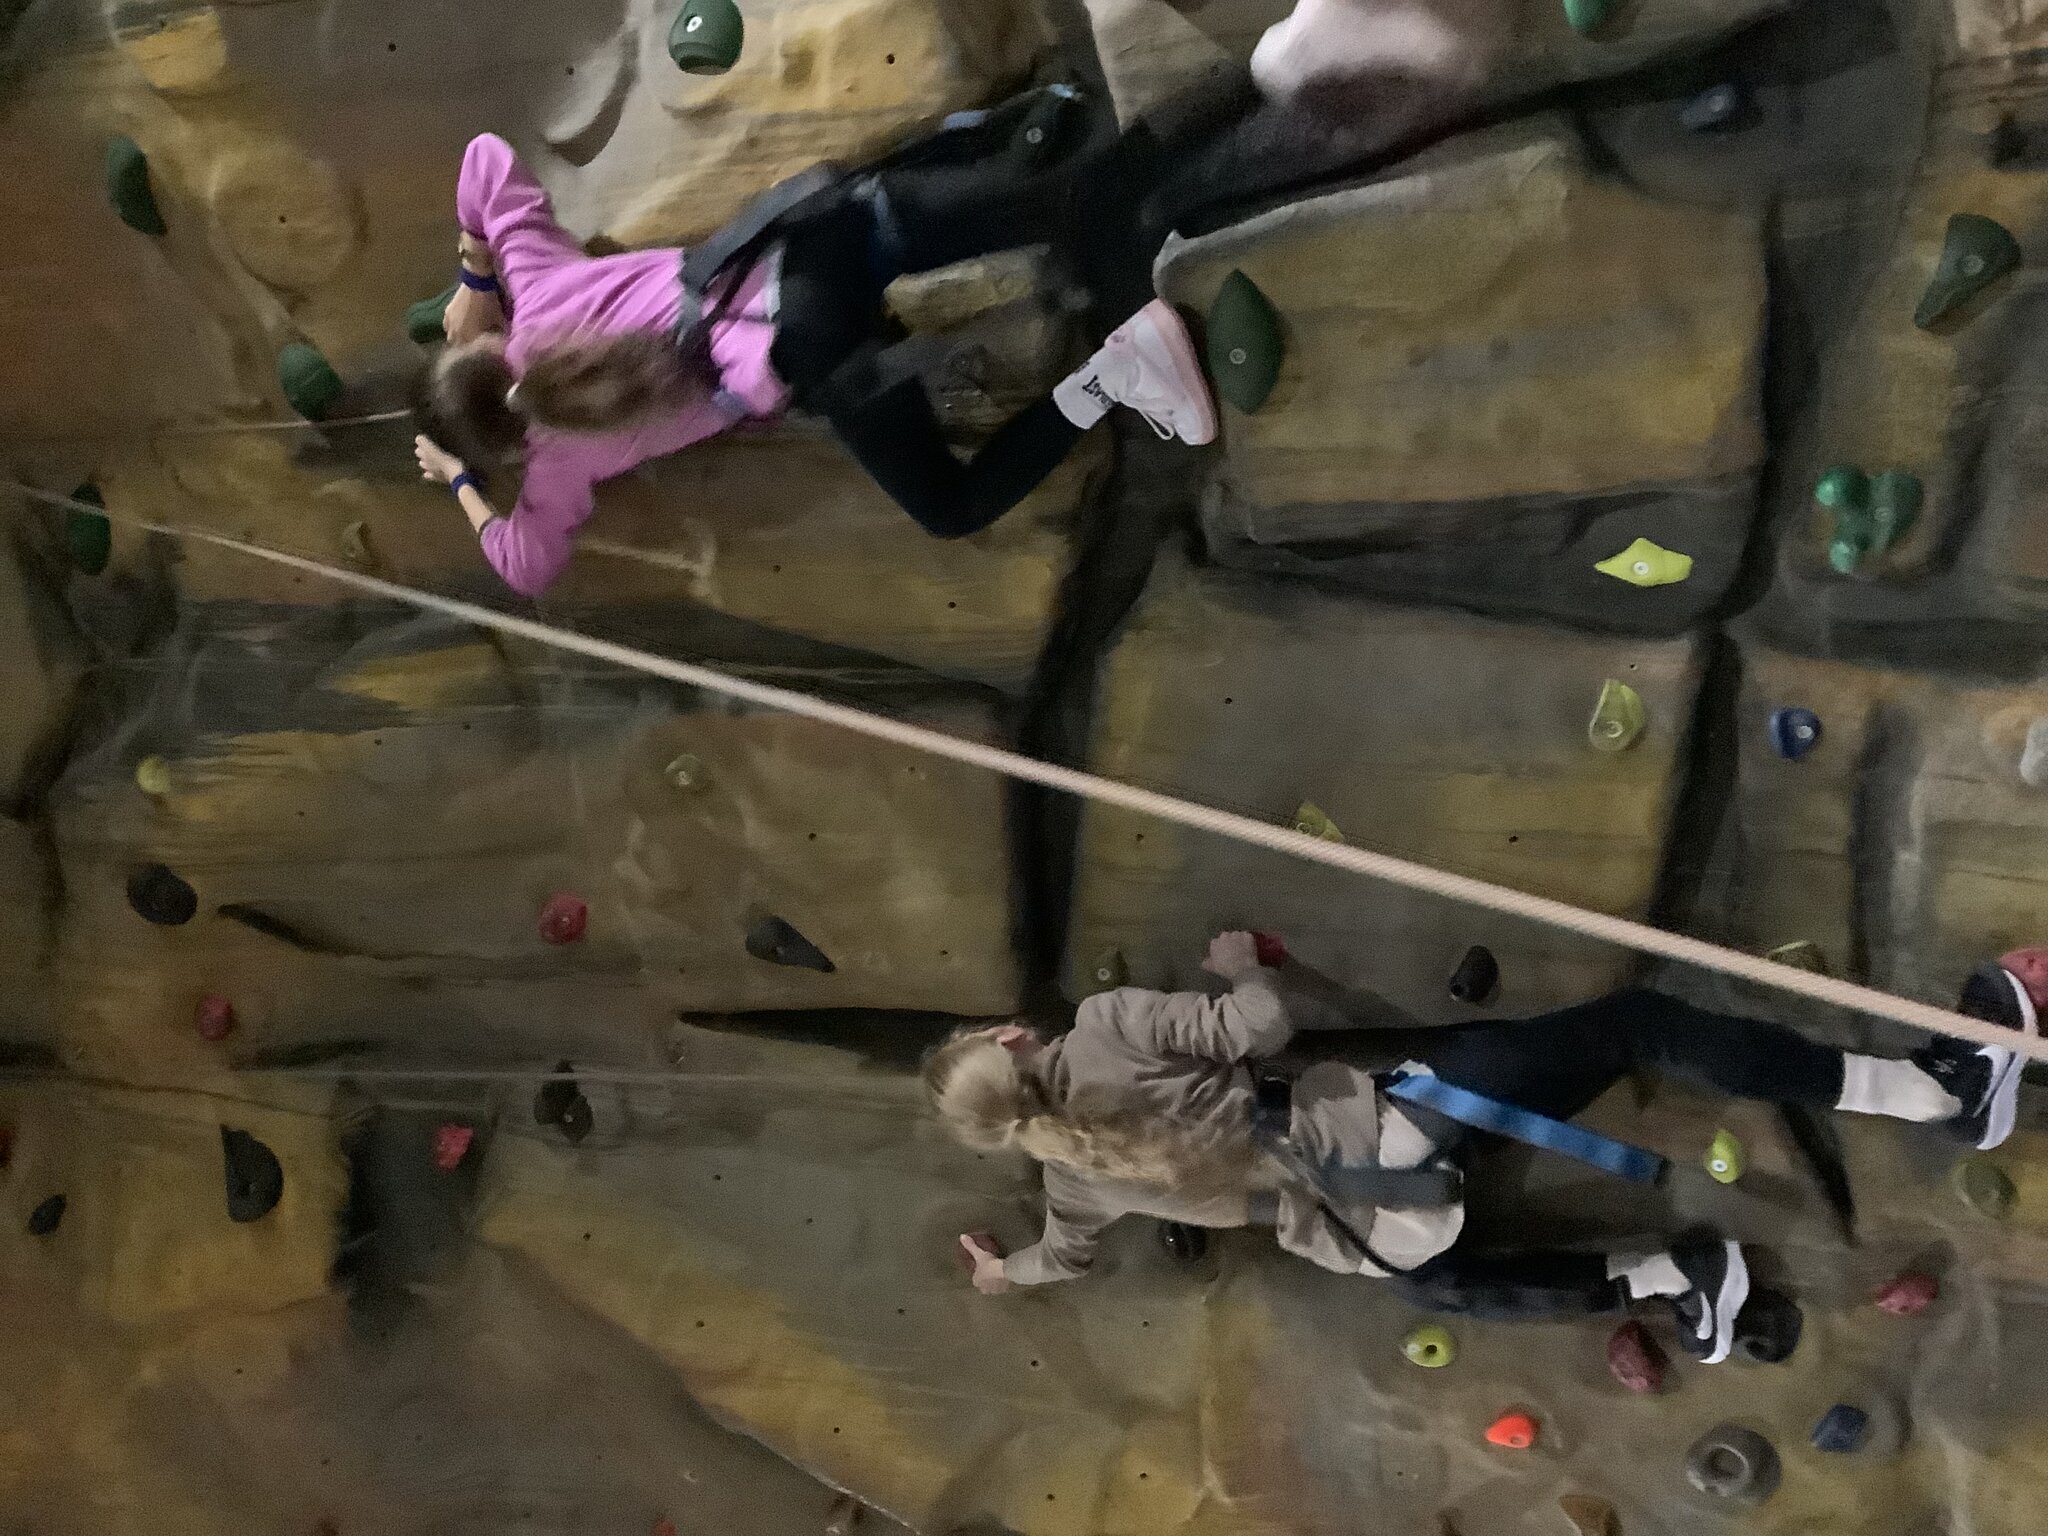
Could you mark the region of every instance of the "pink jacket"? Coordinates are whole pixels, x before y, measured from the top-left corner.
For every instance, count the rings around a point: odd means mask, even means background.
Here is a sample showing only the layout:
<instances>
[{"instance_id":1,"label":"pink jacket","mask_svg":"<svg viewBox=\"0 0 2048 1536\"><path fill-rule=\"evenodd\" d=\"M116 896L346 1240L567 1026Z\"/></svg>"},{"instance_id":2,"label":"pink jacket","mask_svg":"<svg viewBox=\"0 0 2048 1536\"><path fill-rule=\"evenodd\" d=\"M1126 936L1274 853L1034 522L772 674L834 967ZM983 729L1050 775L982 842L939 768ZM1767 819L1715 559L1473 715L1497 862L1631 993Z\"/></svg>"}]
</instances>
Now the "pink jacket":
<instances>
[{"instance_id":1,"label":"pink jacket","mask_svg":"<svg viewBox=\"0 0 2048 1536\"><path fill-rule=\"evenodd\" d=\"M750 416L772 415L786 406L789 391L771 368L775 264L764 261L743 279L729 318L714 327L711 351L724 379L721 393L672 417L611 434L568 434L535 427L527 435L524 487L512 513L489 524L481 535L484 554L509 586L528 597L542 593L569 562L574 531L592 515L596 484L712 436ZM503 139L486 133L467 146L456 202L462 229L490 245L510 315L507 358L516 376L537 344L563 335L647 330L669 334L682 311L681 250L664 248L593 258L555 221L549 197Z\"/></svg>"}]
</instances>

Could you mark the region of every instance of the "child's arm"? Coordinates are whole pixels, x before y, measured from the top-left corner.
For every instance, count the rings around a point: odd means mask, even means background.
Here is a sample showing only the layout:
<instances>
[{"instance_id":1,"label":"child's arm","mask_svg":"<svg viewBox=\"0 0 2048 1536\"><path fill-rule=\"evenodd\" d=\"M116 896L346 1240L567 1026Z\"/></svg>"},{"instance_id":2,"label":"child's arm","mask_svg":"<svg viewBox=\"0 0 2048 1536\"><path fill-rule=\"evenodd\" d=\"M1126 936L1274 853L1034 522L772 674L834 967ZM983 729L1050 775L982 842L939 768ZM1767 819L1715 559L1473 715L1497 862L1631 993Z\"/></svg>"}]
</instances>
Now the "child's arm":
<instances>
[{"instance_id":1,"label":"child's arm","mask_svg":"<svg viewBox=\"0 0 2048 1536\"><path fill-rule=\"evenodd\" d=\"M576 240L556 222L547 193L502 138L487 133L472 140L466 151L457 190L457 213L463 233L465 261L479 246L515 302L520 282L566 262L585 259Z\"/></svg>"}]
</instances>

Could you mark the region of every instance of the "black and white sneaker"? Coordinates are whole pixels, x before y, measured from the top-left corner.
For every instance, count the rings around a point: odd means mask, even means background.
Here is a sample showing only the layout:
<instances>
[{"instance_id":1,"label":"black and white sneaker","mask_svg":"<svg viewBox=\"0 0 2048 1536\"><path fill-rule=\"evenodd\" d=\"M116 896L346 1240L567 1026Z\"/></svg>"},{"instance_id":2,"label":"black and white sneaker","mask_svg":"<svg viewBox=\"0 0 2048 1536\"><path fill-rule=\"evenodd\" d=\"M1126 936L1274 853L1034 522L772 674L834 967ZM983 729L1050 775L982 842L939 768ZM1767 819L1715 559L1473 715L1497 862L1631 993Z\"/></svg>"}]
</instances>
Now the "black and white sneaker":
<instances>
[{"instance_id":1,"label":"black and white sneaker","mask_svg":"<svg viewBox=\"0 0 2048 1536\"><path fill-rule=\"evenodd\" d=\"M1685 1293L1672 1299L1684 1351L1703 1364L1717 1364L1727 1359L1733 1348L1737 1318L1750 1292L1750 1275L1739 1244L1707 1228L1697 1228L1680 1238L1671 1249L1672 1258L1691 1285Z\"/></svg>"},{"instance_id":2,"label":"black and white sneaker","mask_svg":"<svg viewBox=\"0 0 2048 1536\"><path fill-rule=\"evenodd\" d=\"M2018 1089L2025 1060L2017 1051L1941 1038L1913 1053L1912 1060L1963 1106L1950 1124L1957 1136L1982 1151L2001 1146L2015 1128ZM2034 1036L2041 1033L2034 1003L2021 981L1997 964L1982 966L1965 983L1957 1011L1967 1016Z\"/></svg>"}]
</instances>

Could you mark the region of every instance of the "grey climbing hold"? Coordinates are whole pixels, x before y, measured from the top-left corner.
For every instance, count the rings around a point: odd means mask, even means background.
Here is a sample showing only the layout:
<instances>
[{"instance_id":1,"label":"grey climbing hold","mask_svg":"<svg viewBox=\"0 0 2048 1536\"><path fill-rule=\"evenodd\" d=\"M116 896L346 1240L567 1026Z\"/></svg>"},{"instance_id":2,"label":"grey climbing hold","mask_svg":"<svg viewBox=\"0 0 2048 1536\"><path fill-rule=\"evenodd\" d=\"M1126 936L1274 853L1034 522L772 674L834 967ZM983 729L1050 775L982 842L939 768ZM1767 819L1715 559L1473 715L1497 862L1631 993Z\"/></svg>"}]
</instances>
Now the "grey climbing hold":
<instances>
[{"instance_id":1,"label":"grey climbing hold","mask_svg":"<svg viewBox=\"0 0 2048 1536\"><path fill-rule=\"evenodd\" d=\"M2048 788L2048 717L2033 722L2030 726L2025 741L2019 766L2019 774L2023 782L2034 788Z\"/></svg>"},{"instance_id":2,"label":"grey climbing hold","mask_svg":"<svg viewBox=\"0 0 2048 1536\"><path fill-rule=\"evenodd\" d=\"M277 360L276 373L281 389L293 410L309 421L321 421L330 413L343 391L342 380L318 349L304 342L293 342L282 348Z\"/></svg>"},{"instance_id":3,"label":"grey climbing hold","mask_svg":"<svg viewBox=\"0 0 2048 1536\"><path fill-rule=\"evenodd\" d=\"M746 951L756 958L776 965L808 969L829 974L836 970L834 963L797 929L779 917L769 916L756 923L747 933L745 943Z\"/></svg>"},{"instance_id":4,"label":"grey climbing hold","mask_svg":"<svg viewBox=\"0 0 2048 1536\"><path fill-rule=\"evenodd\" d=\"M192 886L162 864L148 864L133 872L127 882L126 891L131 907L146 920L159 926L179 926L190 921L197 911L197 895Z\"/></svg>"},{"instance_id":5,"label":"grey climbing hold","mask_svg":"<svg viewBox=\"0 0 2048 1536\"><path fill-rule=\"evenodd\" d=\"M168 232L152 187L146 155L133 138L121 136L109 141L105 159L105 173L109 198L120 219L135 231L154 237L162 237Z\"/></svg>"},{"instance_id":6,"label":"grey climbing hold","mask_svg":"<svg viewBox=\"0 0 2048 1536\"><path fill-rule=\"evenodd\" d=\"M1952 1177L1956 1193L1973 1210L1989 1219L2004 1220L2017 1202L2017 1189L2009 1175L1995 1163L1981 1156L1972 1156L1957 1164Z\"/></svg>"},{"instance_id":7,"label":"grey climbing hold","mask_svg":"<svg viewBox=\"0 0 2048 1536\"><path fill-rule=\"evenodd\" d=\"M340 542L343 555L350 564L359 568L371 568L377 563L371 546L368 525L361 519L345 524L341 531Z\"/></svg>"},{"instance_id":8,"label":"grey climbing hold","mask_svg":"<svg viewBox=\"0 0 2048 1536\"><path fill-rule=\"evenodd\" d=\"M1771 948L1763 957L1773 962L1821 975L1830 974L1825 955L1812 940L1799 939Z\"/></svg>"},{"instance_id":9,"label":"grey climbing hold","mask_svg":"<svg viewBox=\"0 0 2048 1536\"><path fill-rule=\"evenodd\" d=\"M743 49L745 28L742 15L734 0L687 0L671 27L666 41L670 57L679 69L691 74L712 75L728 72L737 62Z\"/></svg>"},{"instance_id":10,"label":"grey climbing hold","mask_svg":"<svg viewBox=\"0 0 2048 1536\"><path fill-rule=\"evenodd\" d=\"M1768 733L1774 751L1787 761L1799 761L1819 745L1823 729L1821 720L1813 711L1799 707L1786 707L1773 712L1768 721Z\"/></svg>"},{"instance_id":11,"label":"grey climbing hold","mask_svg":"<svg viewBox=\"0 0 2048 1536\"><path fill-rule=\"evenodd\" d=\"M438 344L446 339L444 320L445 313L460 288L457 283L436 296L415 302L406 309L404 319L406 333L414 343L424 346Z\"/></svg>"},{"instance_id":12,"label":"grey climbing hold","mask_svg":"<svg viewBox=\"0 0 2048 1536\"><path fill-rule=\"evenodd\" d=\"M65 512L64 541L71 564L85 575L97 576L105 570L111 558L111 524L105 515L74 507ZM88 482L73 490L70 500L101 508L105 506L104 498L96 485Z\"/></svg>"},{"instance_id":13,"label":"grey climbing hold","mask_svg":"<svg viewBox=\"0 0 2048 1536\"><path fill-rule=\"evenodd\" d=\"M1587 728L1589 742L1595 750L1610 754L1624 752L1639 739L1647 724L1647 713L1641 697L1631 686L1614 679L1606 679Z\"/></svg>"},{"instance_id":14,"label":"grey climbing hold","mask_svg":"<svg viewBox=\"0 0 2048 1536\"><path fill-rule=\"evenodd\" d=\"M1959 213L1952 216L1946 230L1944 246L1935 271L1915 310L1914 321L1919 327L1929 328L2022 264L2022 250L2013 235L2001 223L1980 214Z\"/></svg>"},{"instance_id":15,"label":"grey climbing hold","mask_svg":"<svg viewBox=\"0 0 2048 1536\"><path fill-rule=\"evenodd\" d=\"M1240 270L1233 270L1224 280L1207 316L1206 339L1209 369L1219 395L1247 415L1263 407L1275 387L1286 354L1279 314L1260 288Z\"/></svg>"},{"instance_id":16,"label":"grey climbing hold","mask_svg":"<svg viewBox=\"0 0 2048 1536\"><path fill-rule=\"evenodd\" d=\"M284 1192L284 1177L282 1167L272 1150L254 1136L244 1131L223 1126L220 1131L222 1147L227 1210L232 1221L244 1224L259 1220L276 1207Z\"/></svg>"},{"instance_id":17,"label":"grey climbing hold","mask_svg":"<svg viewBox=\"0 0 2048 1536\"><path fill-rule=\"evenodd\" d=\"M1111 949L1098 956L1090 968L1090 974L1097 984L1107 989L1120 988L1128 984L1129 976L1127 963L1120 950Z\"/></svg>"},{"instance_id":18,"label":"grey climbing hold","mask_svg":"<svg viewBox=\"0 0 2048 1536\"><path fill-rule=\"evenodd\" d=\"M68 1205L67 1197L61 1193L49 1197L37 1205L28 1218L27 1230L30 1235L41 1237L52 1235L62 1222Z\"/></svg>"},{"instance_id":19,"label":"grey climbing hold","mask_svg":"<svg viewBox=\"0 0 2048 1536\"><path fill-rule=\"evenodd\" d=\"M1485 946L1475 945L1467 950L1449 980L1449 990L1454 999L1470 1005L1482 1006L1491 1001L1497 992L1500 980L1500 969L1495 956Z\"/></svg>"},{"instance_id":20,"label":"grey climbing hold","mask_svg":"<svg viewBox=\"0 0 2048 1536\"><path fill-rule=\"evenodd\" d=\"M1698 1440L1687 1453L1686 1476L1695 1489L1714 1498L1747 1504L1760 1503L1777 1488L1782 1468L1776 1449L1758 1432L1730 1422L1716 1427Z\"/></svg>"},{"instance_id":21,"label":"grey climbing hold","mask_svg":"<svg viewBox=\"0 0 2048 1536\"><path fill-rule=\"evenodd\" d=\"M1869 1437L1870 1416L1862 1409L1846 1404L1835 1404L1816 1424L1811 1435L1812 1444L1819 1451L1835 1454L1850 1454L1862 1449Z\"/></svg>"},{"instance_id":22,"label":"grey climbing hold","mask_svg":"<svg viewBox=\"0 0 2048 1536\"><path fill-rule=\"evenodd\" d=\"M1680 106L1679 118L1681 126L1691 133L1704 133L1722 130L1732 126L1747 104L1747 92L1739 82L1729 81L1710 86Z\"/></svg>"}]
</instances>

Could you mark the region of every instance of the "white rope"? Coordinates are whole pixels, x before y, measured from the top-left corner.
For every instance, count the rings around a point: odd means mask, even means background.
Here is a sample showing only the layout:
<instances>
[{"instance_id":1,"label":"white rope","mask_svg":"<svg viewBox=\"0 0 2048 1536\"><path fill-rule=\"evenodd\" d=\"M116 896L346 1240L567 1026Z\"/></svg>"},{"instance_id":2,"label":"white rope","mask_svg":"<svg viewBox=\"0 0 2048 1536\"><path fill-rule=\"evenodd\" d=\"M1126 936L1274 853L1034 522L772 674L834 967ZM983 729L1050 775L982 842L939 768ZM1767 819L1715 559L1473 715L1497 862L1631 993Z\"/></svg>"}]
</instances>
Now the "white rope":
<instances>
[{"instance_id":1,"label":"white rope","mask_svg":"<svg viewBox=\"0 0 2048 1536\"><path fill-rule=\"evenodd\" d=\"M500 633L841 728L910 749L1272 851L1770 987L1824 1004L1976 1043L2011 1048L2036 1061L2048 1063L2048 1041L1858 984L1798 969L1723 946L1347 844L1334 843L1228 811L1077 770L696 664L664 657L205 530L156 524L12 481L0 480L1 486L50 504L86 511L154 532L211 544Z\"/></svg>"},{"instance_id":2,"label":"white rope","mask_svg":"<svg viewBox=\"0 0 2048 1536\"><path fill-rule=\"evenodd\" d=\"M97 441L130 437L143 439L319 430L381 423L406 419L414 414L409 408L399 408L374 413L316 420L301 418L274 421L202 423L148 427L129 434L88 433L25 434L0 437L0 442L30 442Z\"/></svg>"}]
</instances>

